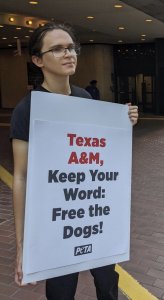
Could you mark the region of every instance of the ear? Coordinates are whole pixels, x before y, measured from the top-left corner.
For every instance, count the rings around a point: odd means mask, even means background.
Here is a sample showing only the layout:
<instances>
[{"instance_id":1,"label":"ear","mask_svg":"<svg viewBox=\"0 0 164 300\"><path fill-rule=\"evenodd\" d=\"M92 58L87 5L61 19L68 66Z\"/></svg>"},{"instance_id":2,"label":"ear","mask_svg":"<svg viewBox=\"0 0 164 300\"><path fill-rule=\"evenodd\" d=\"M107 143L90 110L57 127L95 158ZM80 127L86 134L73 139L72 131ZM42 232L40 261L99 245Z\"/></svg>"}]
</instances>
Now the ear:
<instances>
[{"instance_id":1,"label":"ear","mask_svg":"<svg viewBox=\"0 0 164 300\"><path fill-rule=\"evenodd\" d=\"M40 57L33 55L31 58L33 63L38 67L41 68L43 67L42 57Z\"/></svg>"}]
</instances>

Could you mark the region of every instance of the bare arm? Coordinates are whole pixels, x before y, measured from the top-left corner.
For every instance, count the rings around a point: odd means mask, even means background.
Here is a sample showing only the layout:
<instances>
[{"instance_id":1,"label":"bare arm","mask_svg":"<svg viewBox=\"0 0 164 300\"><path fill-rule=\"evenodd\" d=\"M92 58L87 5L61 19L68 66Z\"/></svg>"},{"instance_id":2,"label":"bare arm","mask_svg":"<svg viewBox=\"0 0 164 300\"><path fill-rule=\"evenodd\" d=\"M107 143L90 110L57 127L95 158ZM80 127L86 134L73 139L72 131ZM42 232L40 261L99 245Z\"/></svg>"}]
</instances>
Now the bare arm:
<instances>
[{"instance_id":1,"label":"bare arm","mask_svg":"<svg viewBox=\"0 0 164 300\"><path fill-rule=\"evenodd\" d=\"M12 143L13 148L14 164L14 169L13 190L13 200L14 212L15 222L16 238L17 254L16 265L15 276L15 280L17 284L21 285L22 275L22 254L23 240L24 218L25 201L26 183L27 165L28 147L28 143L24 141L20 140L14 139Z\"/></svg>"}]
</instances>

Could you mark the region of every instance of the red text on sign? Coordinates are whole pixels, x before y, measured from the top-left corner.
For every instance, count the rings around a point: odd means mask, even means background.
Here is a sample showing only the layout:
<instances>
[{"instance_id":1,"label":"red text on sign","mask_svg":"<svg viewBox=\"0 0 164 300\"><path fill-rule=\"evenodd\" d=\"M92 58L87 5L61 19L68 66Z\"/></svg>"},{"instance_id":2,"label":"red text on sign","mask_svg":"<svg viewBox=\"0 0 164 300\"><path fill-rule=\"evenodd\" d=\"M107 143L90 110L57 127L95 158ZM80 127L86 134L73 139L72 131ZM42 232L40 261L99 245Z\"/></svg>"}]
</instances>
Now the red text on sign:
<instances>
[{"instance_id":1,"label":"red text on sign","mask_svg":"<svg viewBox=\"0 0 164 300\"><path fill-rule=\"evenodd\" d=\"M106 140L105 138L85 137L77 136L77 135L72 133L68 133L67 136L69 139L69 145L72 146L76 145L76 146L93 147L105 147L106 145Z\"/></svg>"},{"instance_id":2,"label":"red text on sign","mask_svg":"<svg viewBox=\"0 0 164 300\"><path fill-rule=\"evenodd\" d=\"M78 158L78 156L76 152L72 152L68 161L68 164L93 164L93 163L97 164L101 166L103 165L103 160L100 159L100 153L96 152L98 153L88 152L90 153L85 152L82 152Z\"/></svg>"}]
</instances>

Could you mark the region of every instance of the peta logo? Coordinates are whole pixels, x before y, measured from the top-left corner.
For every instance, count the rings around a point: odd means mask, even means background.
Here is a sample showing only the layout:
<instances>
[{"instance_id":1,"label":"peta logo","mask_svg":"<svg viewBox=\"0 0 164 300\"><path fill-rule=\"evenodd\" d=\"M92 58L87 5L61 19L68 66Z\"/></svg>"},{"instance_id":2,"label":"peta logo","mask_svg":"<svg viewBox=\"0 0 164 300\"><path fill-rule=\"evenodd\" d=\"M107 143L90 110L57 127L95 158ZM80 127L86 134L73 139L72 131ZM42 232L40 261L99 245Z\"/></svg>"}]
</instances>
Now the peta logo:
<instances>
[{"instance_id":1,"label":"peta logo","mask_svg":"<svg viewBox=\"0 0 164 300\"><path fill-rule=\"evenodd\" d=\"M92 244L87 244L89 245L78 246L74 248L74 256L82 255L92 253Z\"/></svg>"}]
</instances>

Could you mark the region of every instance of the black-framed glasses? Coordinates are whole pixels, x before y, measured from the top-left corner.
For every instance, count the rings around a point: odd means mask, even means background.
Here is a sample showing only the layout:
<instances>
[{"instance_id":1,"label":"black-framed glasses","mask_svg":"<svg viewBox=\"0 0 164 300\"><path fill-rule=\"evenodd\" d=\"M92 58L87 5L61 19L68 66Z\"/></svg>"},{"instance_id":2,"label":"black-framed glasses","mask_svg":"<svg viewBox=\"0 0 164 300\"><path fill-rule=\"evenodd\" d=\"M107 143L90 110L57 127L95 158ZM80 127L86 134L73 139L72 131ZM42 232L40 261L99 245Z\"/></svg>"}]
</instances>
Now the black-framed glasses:
<instances>
[{"instance_id":1,"label":"black-framed glasses","mask_svg":"<svg viewBox=\"0 0 164 300\"><path fill-rule=\"evenodd\" d=\"M65 55L67 51L68 50L70 54L75 55L76 55L76 56L80 54L80 46L76 44L72 44L67 47L64 47L60 45L54 46L53 48L46 51L40 53L41 56L49 52L53 52L51 53L55 56L53 57L59 58Z\"/></svg>"}]
</instances>

